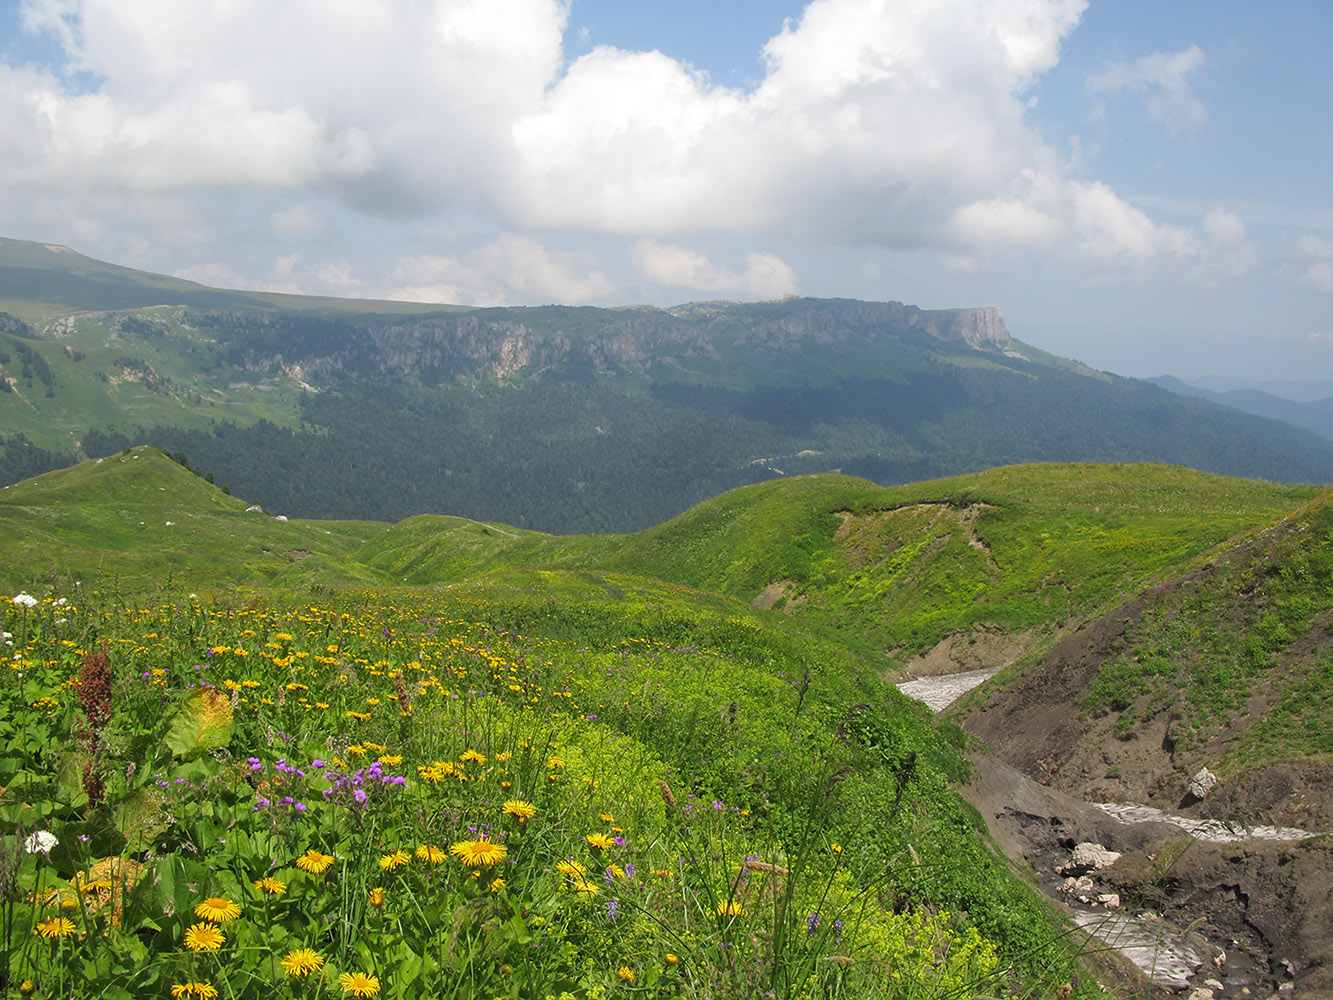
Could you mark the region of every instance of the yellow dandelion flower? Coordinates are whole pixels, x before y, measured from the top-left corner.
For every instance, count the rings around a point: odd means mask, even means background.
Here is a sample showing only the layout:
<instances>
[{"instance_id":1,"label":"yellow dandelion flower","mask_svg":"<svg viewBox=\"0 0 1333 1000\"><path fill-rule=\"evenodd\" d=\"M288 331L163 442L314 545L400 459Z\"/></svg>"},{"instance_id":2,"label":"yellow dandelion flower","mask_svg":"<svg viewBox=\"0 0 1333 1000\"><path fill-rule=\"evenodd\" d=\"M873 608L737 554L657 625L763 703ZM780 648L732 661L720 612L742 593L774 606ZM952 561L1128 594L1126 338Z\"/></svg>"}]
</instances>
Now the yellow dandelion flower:
<instances>
[{"instance_id":1,"label":"yellow dandelion flower","mask_svg":"<svg viewBox=\"0 0 1333 1000\"><path fill-rule=\"evenodd\" d=\"M843 850L842 846L838 843L832 843L830 846L830 851L835 854L841 854Z\"/></svg>"},{"instance_id":2,"label":"yellow dandelion flower","mask_svg":"<svg viewBox=\"0 0 1333 1000\"><path fill-rule=\"evenodd\" d=\"M371 889L368 895L368 901L369 905L377 907L383 904L385 897L385 890L381 887L376 887Z\"/></svg>"},{"instance_id":3,"label":"yellow dandelion flower","mask_svg":"<svg viewBox=\"0 0 1333 1000\"><path fill-rule=\"evenodd\" d=\"M177 1000L184 998L199 998L199 1000L216 1000L219 992L211 984L204 982L188 982L181 984L174 984L171 988L171 996Z\"/></svg>"},{"instance_id":4,"label":"yellow dandelion flower","mask_svg":"<svg viewBox=\"0 0 1333 1000\"><path fill-rule=\"evenodd\" d=\"M353 744L347 748L348 755L356 756L365 755L367 751L365 747L359 744ZM369 718L369 714L359 713L364 715L365 718ZM349 715L353 715L355 713L348 713Z\"/></svg>"},{"instance_id":5,"label":"yellow dandelion flower","mask_svg":"<svg viewBox=\"0 0 1333 1000\"><path fill-rule=\"evenodd\" d=\"M570 860L557 862L555 866L557 870L572 878L582 877L586 874L587 868L579 862L571 858Z\"/></svg>"},{"instance_id":6,"label":"yellow dandelion flower","mask_svg":"<svg viewBox=\"0 0 1333 1000\"><path fill-rule=\"evenodd\" d=\"M572 886L576 892L589 896L596 896L601 892L600 887L595 883L590 881L585 878L578 878L573 881Z\"/></svg>"},{"instance_id":7,"label":"yellow dandelion flower","mask_svg":"<svg viewBox=\"0 0 1333 1000\"><path fill-rule=\"evenodd\" d=\"M25 979L18 985L20 995L25 997L30 996L36 991L37 985L32 979Z\"/></svg>"},{"instance_id":8,"label":"yellow dandelion flower","mask_svg":"<svg viewBox=\"0 0 1333 1000\"><path fill-rule=\"evenodd\" d=\"M547 765L550 768L559 768L565 766L566 762L563 758L556 756L552 756L548 758Z\"/></svg>"},{"instance_id":9,"label":"yellow dandelion flower","mask_svg":"<svg viewBox=\"0 0 1333 1000\"><path fill-rule=\"evenodd\" d=\"M664 956L665 965L672 966L679 964L679 957L673 953L667 952Z\"/></svg>"},{"instance_id":10,"label":"yellow dandelion flower","mask_svg":"<svg viewBox=\"0 0 1333 1000\"><path fill-rule=\"evenodd\" d=\"M500 752L495 755L497 761L504 762L510 760L513 756L511 752Z\"/></svg>"},{"instance_id":11,"label":"yellow dandelion flower","mask_svg":"<svg viewBox=\"0 0 1333 1000\"><path fill-rule=\"evenodd\" d=\"M613 878L621 878L625 877L625 870L620 866L613 864L606 866L606 873Z\"/></svg>"},{"instance_id":12,"label":"yellow dandelion flower","mask_svg":"<svg viewBox=\"0 0 1333 1000\"><path fill-rule=\"evenodd\" d=\"M379 867L383 870L392 870L406 864L410 861L410 855L404 850L399 849L389 854L382 855L378 860Z\"/></svg>"},{"instance_id":13,"label":"yellow dandelion flower","mask_svg":"<svg viewBox=\"0 0 1333 1000\"><path fill-rule=\"evenodd\" d=\"M535 815L536 809L535 805L522 800L507 800L503 803L502 812L515 816L520 824Z\"/></svg>"},{"instance_id":14,"label":"yellow dandelion flower","mask_svg":"<svg viewBox=\"0 0 1333 1000\"><path fill-rule=\"evenodd\" d=\"M732 900L721 900L717 906L717 913L721 916L738 916L744 913L743 905L740 902Z\"/></svg>"},{"instance_id":15,"label":"yellow dandelion flower","mask_svg":"<svg viewBox=\"0 0 1333 1000\"><path fill-rule=\"evenodd\" d=\"M35 925L34 933L45 939L49 939L61 937L74 933L77 926L69 919L62 917L54 917L40 922Z\"/></svg>"},{"instance_id":16,"label":"yellow dandelion flower","mask_svg":"<svg viewBox=\"0 0 1333 1000\"><path fill-rule=\"evenodd\" d=\"M257 880L253 883L255 888L262 893L270 895L279 895L285 893L287 887L285 883L272 877L265 876Z\"/></svg>"},{"instance_id":17,"label":"yellow dandelion flower","mask_svg":"<svg viewBox=\"0 0 1333 1000\"><path fill-rule=\"evenodd\" d=\"M222 929L213 923L205 922L193 924L185 933L184 940L185 947L192 951L214 951L220 949L226 939Z\"/></svg>"},{"instance_id":18,"label":"yellow dandelion flower","mask_svg":"<svg viewBox=\"0 0 1333 1000\"><path fill-rule=\"evenodd\" d=\"M675 873L672 870L659 868L660 869L652 869L651 873L654 877L668 879L673 878Z\"/></svg>"},{"instance_id":19,"label":"yellow dandelion flower","mask_svg":"<svg viewBox=\"0 0 1333 1000\"><path fill-rule=\"evenodd\" d=\"M491 881L489 888L492 893L498 893L506 884L504 879L497 877Z\"/></svg>"},{"instance_id":20,"label":"yellow dandelion flower","mask_svg":"<svg viewBox=\"0 0 1333 1000\"><path fill-rule=\"evenodd\" d=\"M447 854L435 845L418 845L414 852L418 860L425 861L432 864L439 864L447 859Z\"/></svg>"},{"instance_id":21,"label":"yellow dandelion flower","mask_svg":"<svg viewBox=\"0 0 1333 1000\"><path fill-rule=\"evenodd\" d=\"M635 974L633 970L626 966L621 965L618 969L616 973L617 978L625 982L633 982L635 978Z\"/></svg>"},{"instance_id":22,"label":"yellow dandelion flower","mask_svg":"<svg viewBox=\"0 0 1333 1000\"><path fill-rule=\"evenodd\" d=\"M339 977L339 982L344 992L350 993L359 1000L375 996L379 993L380 985L378 977L360 972L344 973Z\"/></svg>"},{"instance_id":23,"label":"yellow dandelion flower","mask_svg":"<svg viewBox=\"0 0 1333 1000\"><path fill-rule=\"evenodd\" d=\"M505 845L496 843L483 838L472 841L460 841L451 845L450 850L465 865L475 868L490 866L504 859L507 853Z\"/></svg>"},{"instance_id":24,"label":"yellow dandelion flower","mask_svg":"<svg viewBox=\"0 0 1333 1000\"><path fill-rule=\"evenodd\" d=\"M612 814L608 812L602 812L599 817L603 822L610 823L614 823L614 818Z\"/></svg>"},{"instance_id":25,"label":"yellow dandelion flower","mask_svg":"<svg viewBox=\"0 0 1333 1000\"><path fill-rule=\"evenodd\" d=\"M482 765L486 764L487 759L484 755L474 750L469 749L462 754L459 759L462 762L472 761Z\"/></svg>"},{"instance_id":26,"label":"yellow dandelion flower","mask_svg":"<svg viewBox=\"0 0 1333 1000\"><path fill-rule=\"evenodd\" d=\"M218 924L224 923L237 918L241 916L242 910L238 904L221 897L210 897L197 904L194 910L196 917Z\"/></svg>"},{"instance_id":27,"label":"yellow dandelion flower","mask_svg":"<svg viewBox=\"0 0 1333 1000\"><path fill-rule=\"evenodd\" d=\"M296 859L295 864L298 868L311 874L318 875L326 871L333 864L335 857L326 855L312 848L307 850L305 854Z\"/></svg>"},{"instance_id":28,"label":"yellow dandelion flower","mask_svg":"<svg viewBox=\"0 0 1333 1000\"><path fill-rule=\"evenodd\" d=\"M390 766L395 766L401 764L403 759L401 755L391 754L384 754L378 758L379 763Z\"/></svg>"},{"instance_id":29,"label":"yellow dandelion flower","mask_svg":"<svg viewBox=\"0 0 1333 1000\"><path fill-rule=\"evenodd\" d=\"M308 948L304 948L288 952L281 961L281 967L288 976L295 977L305 977L323 967L325 959L313 950Z\"/></svg>"},{"instance_id":30,"label":"yellow dandelion flower","mask_svg":"<svg viewBox=\"0 0 1333 1000\"><path fill-rule=\"evenodd\" d=\"M595 848L605 850L611 848L614 842L611 838L604 834L600 833L593 833L585 836L586 842Z\"/></svg>"}]
</instances>

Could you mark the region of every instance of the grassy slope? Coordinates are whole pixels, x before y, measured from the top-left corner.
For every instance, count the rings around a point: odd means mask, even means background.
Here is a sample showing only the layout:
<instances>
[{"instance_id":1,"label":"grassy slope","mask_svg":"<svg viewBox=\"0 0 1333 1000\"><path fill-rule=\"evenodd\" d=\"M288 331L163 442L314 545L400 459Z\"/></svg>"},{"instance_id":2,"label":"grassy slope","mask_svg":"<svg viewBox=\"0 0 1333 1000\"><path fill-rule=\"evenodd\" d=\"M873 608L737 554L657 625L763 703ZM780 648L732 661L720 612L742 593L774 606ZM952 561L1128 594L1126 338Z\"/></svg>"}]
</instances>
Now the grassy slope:
<instances>
[{"instance_id":1,"label":"grassy slope","mask_svg":"<svg viewBox=\"0 0 1333 1000\"><path fill-rule=\"evenodd\" d=\"M752 600L774 581L789 581L778 601L791 613L859 634L883 647L913 652L929 648L950 632L984 626L1010 631L1047 628L1094 611L1236 535L1268 525L1317 492L1313 489L1204 475L1184 468L1153 465L1050 464L1007 467L973 475L886 489L846 477L819 476L765 483L724 494L657 528L625 538L601 563Z\"/></svg>"},{"instance_id":2,"label":"grassy slope","mask_svg":"<svg viewBox=\"0 0 1333 1000\"><path fill-rule=\"evenodd\" d=\"M831 474L773 481L725 493L650 531L624 536L554 536L459 518L420 516L395 525L293 521L285 525L244 511L243 506L149 449L135 449L136 459L115 458L43 476L0 493L0 510L13 526L1 546L9 586L18 586L58 569L158 579L172 567L206 575L218 585L269 580L281 586L453 583L479 573L533 566L633 573L752 601L767 589L779 607L812 624L839 628L882 649L921 652L951 632L985 628L1009 632L1044 631L1093 613L1236 536L1268 526L1317 493L1314 488L1224 478L1161 465L1030 465L894 488ZM141 460L153 474L141 482L126 473Z\"/></svg>"},{"instance_id":3,"label":"grassy slope","mask_svg":"<svg viewBox=\"0 0 1333 1000\"><path fill-rule=\"evenodd\" d=\"M264 512L246 512L247 502L228 496L150 447L46 474L0 490L0 520L5 538L1 578L7 588L17 589L59 581L86 580L99 586L119 577L131 590L164 584L173 579L198 588L265 582L308 553L339 560L389 526L372 522L279 521Z\"/></svg>"}]
</instances>

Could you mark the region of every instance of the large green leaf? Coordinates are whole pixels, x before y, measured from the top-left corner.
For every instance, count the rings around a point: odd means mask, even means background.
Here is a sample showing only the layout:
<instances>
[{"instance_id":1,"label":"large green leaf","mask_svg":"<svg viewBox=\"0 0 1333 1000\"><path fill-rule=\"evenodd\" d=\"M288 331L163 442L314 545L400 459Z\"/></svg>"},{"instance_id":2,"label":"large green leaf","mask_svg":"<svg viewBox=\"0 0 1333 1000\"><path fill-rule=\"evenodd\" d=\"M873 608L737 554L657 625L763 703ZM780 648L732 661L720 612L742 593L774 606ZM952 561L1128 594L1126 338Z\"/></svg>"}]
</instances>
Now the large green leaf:
<instances>
[{"instance_id":1,"label":"large green leaf","mask_svg":"<svg viewBox=\"0 0 1333 1000\"><path fill-rule=\"evenodd\" d=\"M167 746L176 756L186 758L226 746L230 740L232 729L232 711L229 696L213 688L200 688L188 697L176 715L166 739Z\"/></svg>"}]
</instances>

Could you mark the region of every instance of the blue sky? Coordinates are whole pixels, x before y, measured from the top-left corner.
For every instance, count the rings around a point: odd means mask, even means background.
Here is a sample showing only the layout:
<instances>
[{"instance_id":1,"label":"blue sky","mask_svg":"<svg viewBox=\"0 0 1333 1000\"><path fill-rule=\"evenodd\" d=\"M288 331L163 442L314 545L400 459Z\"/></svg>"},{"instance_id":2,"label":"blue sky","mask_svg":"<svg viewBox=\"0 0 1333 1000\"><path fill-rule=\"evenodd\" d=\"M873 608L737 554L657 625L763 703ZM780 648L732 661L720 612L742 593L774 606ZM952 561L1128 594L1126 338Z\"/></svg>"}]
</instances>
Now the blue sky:
<instances>
[{"instance_id":1,"label":"blue sky","mask_svg":"<svg viewBox=\"0 0 1333 1000\"><path fill-rule=\"evenodd\" d=\"M28 0L0 5L0 235L65 244L94 257L223 286L462 303L674 304L697 299L760 299L792 294L901 300L927 307L998 305L1015 337L1120 374L1292 378L1333 375L1333 196L1328 185L1333 77L1324 67L1333 36L1333 4L1059 0L838 0L655 4L610 0L403 0L341 4L318 0Z\"/></svg>"}]
</instances>

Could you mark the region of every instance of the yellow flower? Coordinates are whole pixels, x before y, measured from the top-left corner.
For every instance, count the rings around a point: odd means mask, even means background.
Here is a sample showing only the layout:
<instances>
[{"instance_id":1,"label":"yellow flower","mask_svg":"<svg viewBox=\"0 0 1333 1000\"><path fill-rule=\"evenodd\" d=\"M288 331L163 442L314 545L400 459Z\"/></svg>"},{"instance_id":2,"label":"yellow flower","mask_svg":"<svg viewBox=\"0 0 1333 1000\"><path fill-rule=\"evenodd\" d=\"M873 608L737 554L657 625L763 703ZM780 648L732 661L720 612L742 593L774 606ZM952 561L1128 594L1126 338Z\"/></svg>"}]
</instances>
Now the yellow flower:
<instances>
[{"instance_id":1,"label":"yellow flower","mask_svg":"<svg viewBox=\"0 0 1333 1000\"><path fill-rule=\"evenodd\" d=\"M415 851L415 856L420 860L435 864L439 864L447 859L447 854L435 845L418 845Z\"/></svg>"},{"instance_id":2,"label":"yellow flower","mask_svg":"<svg viewBox=\"0 0 1333 1000\"><path fill-rule=\"evenodd\" d=\"M214 924L206 922L193 924L184 934L184 943L190 951L216 951L225 943L225 936L222 930Z\"/></svg>"},{"instance_id":3,"label":"yellow flower","mask_svg":"<svg viewBox=\"0 0 1333 1000\"><path fill-rule=\"evenodd\" d=\"M507 853L506 845L495 843L485 839L480 839L473 841L460 841L451 845L450 851L466 865L476 868L492 865L504 859Z\"/></svg>"},{"instance_id":4,"label":"yellow flower","mask_svg":"<svg viewBox=\"0 0 1333 1000\"><path fill-rule=\"evenodd\" d=\"M831 852L835 854L841 854L843 850L842 846L838 843L831 843L830 848Z\"/></svg>"},{"instance_id":5,"label":"yellow flower","mask_svg":"<svg viewBox=\"0 0 1333 1000\"><path fill-rule=\"evenodd\" d=\"M486 764L487 758L477 751L469 749L462 754L459 759L462 762L472 761L482 765Z\"/></svg>"},{"instance_id":6,"label":"yellow flower","mask_svg":"<svg viewBox=\"0 0 1333 1000\"><path fill-rule=\"evenodd\" d=\"M679 957L673 953L668 952L664 956L665 963L669 966L673 966L679 963Z\"/></svg>"},{"instance_id":7,"label":"yellow flower","mask_svg":"<svg viewBox=\"0 0 1333 1000\"><path fill-rule=\"evenodd\" d=\"M604 834L600 833L593 833L585 836L585 840L593 847L604 850L612 847L613 843L612 839Z\"/></svg>"},{"instance_id":8,"label":"yellow flower","mask_svg":"<svg viewBox=\"0 0 1333 1000\"><path fill-rule=\"evenodd\" d=\"M718 915L723 916L738 916L744 913L743 907L740 902L732 900L723 900L718 903L717 910Z\"/></svg>"},{"instance_id":9,"label":"yellow flower","mask_svg":"<svg viewBox=\"0 0 1333 1000\"><path fill-rule=\"evenodd\" d=\"M635 978L635 972L628 967L623 965L617 969L616 974L617 978L626 982L633 982Z\"/></svg>"},{"instance_id":10,"label":"yellow flower","mask_svg":"<svg viewBox=\"0 0 1333 1000\"><path fill-rule=\"evenodd\" d=\"M219 993L211 984L204 982L188 982L181 984L174 984L171 988L171 995L176 999L197 997L201 1000L215 1000Z\"/></svg>"},{"instance_id":11,"label":"yellow flower","mask_svg":"<svg viewBox=\"0 0 1333 1000\"><path fill-rule=\"evenodd\" d=\"M520 824L535 815L536 809L535 805L522 800L508 800L503 803L502 812L515 816Z\"/></svg>"},{"instance_id":12,"label":"yellow flower","mask_svg":"<svg viewBox=\"0 0 1333 1000\"><path fill-rule=\"evenodd\" d=\"M556 756L552 756L548 758L547 765L550 768L559 768L565 766L566 762L563 758Z\"/></svg>"},{"instance_id":13,"label":"yellow flower","mask_svg":"<svg viewBox=\"0 0 1333 1000\"><path fill-rule=\"evenodd\" d=\"M555 867L559 871L571 878L576 879L586 876L586 867L571 858L570 860L557 862Z\"/></svg>"},{"instance_id":14,"label":"yellow flower","mask_svg":"<svg viewBox=\"0 0 1333 1000\"><path fill-rule=\"evenodd\" d=\"M492 893L498 893L505 885L505 879L497 877L491 881L489 888Z\"/></svg>"},{"instance_id":15,"label":"yellow flower","mask_svg":"<svg viewBox=\"0 0 1333 1000\"><path fill-rule=\"evenodd\" d=\"M288 953L281 961L282 970L289 976L296 977L306 977L312 972L318 971L323 965L325 960L313 950L308 948L303 948Z\"/></svg>"},{"instance_id":16,"label":"yellow flower","mask_svg":"<svg viewBox=\"0 0 1333 1000\"><path fill-rule=\"evenodd\" d=\"M613 878L621 878L625 877L625 870L620 866L613 864L606 866L606 873Z\"/></svg>"},{"instance_id":17,"label":"yellow flower","mask_svg":"<svg viewBox=\"0 0 1333 1000\"><path fill-rule=\"evenodd\" d=\"M266 876L259 879L254 882L254 887L261 892L266 894L277 895L285 893L286 889L286 884L281 881L271 877Z\"/></svg>"},{"instance_id":18,"label":"yellow flower","mask_svg":"<svg viewBox=\"0 0 1333 1000\"><path fill-rule=\"evenodd\" d=\"M295 865L302 870L315 875L321 874L329 868L335 860L333 856L323 854L312 848L295 860Z\"/></svg>"},{"instance_id":19,"label":"yellow flower","mask_svg":"<svg viewBox=\"0 0 1333 1000\"><path fill-rule=\"evenodd\" d=\"M606 812L600 814L599 818L604 822L609 823L613 823L614 821L613 814Z\"/></svg>"},{"instance_id":20,"label":"yellow flower","mask_svg":"<svg viewBox=\"0 0 1333 1000\"><path fill-rule=\"evenodd\" d=\"M46 939L56 938L74 933L76 926L71 920L63 917L54 917L47 920L38 922L35 927L34 933Z\"/></svg>"},{"instance_id":21,"label":"yellow flower","mask_svg":"<svg viewBox=\"0 0 1333 1000\"><path fill-rule=\"evenodd\" d=\"M379 867L383 870L391 870L406 864L410 861L410 855L404 850L397 850L389 854L382 855L378 860Z\"/></svg>"},{"instance_id":22,"label":"yellow flower","mask_svg":"<svg viewBox=\"0 0 1333 1000\"><path fill-rule=\"evenodd\" d=\"M378 757L379 763L390 766L400 765L403 759L401 755L394 755L386 754Z\"/></svg>"},{"instance_id":23,"label":"yellow flower","mask_svg":"<svg viewBox=\"0 0 1333 1000\"><path fill-rule=\"evenodd\" d=\"M368 901L371 906L381 906L385 898L385 890L381 887L376 887L371 889L368 895Z\"/></svg>"},{"instance_id":24,"label":"yellow flower","mask_svg":"<svg viewBox=\"0 0 1333 1000\"><path fill-rule=\"evenodd\" d=\"M19 985L19 992L21 996L30 996L36 991L37 985L32 979L24 979Z\"/></svg>"},{"instance_id":25,"label":"yellow flower","mask_svg":"<svg viewBox=\"0 0 1333 1000\"><path fill-rule=\"evenodd\" d=\"M573 881L573 888L580 893L589 896L596 896L601 892L600 887L595 883L590 881L585 878L578 878Z\"/></svg>"},{"instance_id":26,"label":"yellow flower","mask_svg":"<svg viewBox=\"0 0 1333 1000\"><path fill-rule=\"evenodd\" d=\"M194 911L197 917L219 924L238 918L242 912L241 907L236 903L221 897L210 897L197 904Z\"/></svg>"},{"instance_id":27,"label":"yellow flower","mask_svg":"<svg viewBox=\"0 0 1333 1000\"><path fill-rule=\"evenodd\" d=\"M380 989L380 985L378 977L360 972L354 973L344 973L339 977L339 982L344 992L350 993L359 1000L377 995Z\"/></svg>"}]
</instances>

